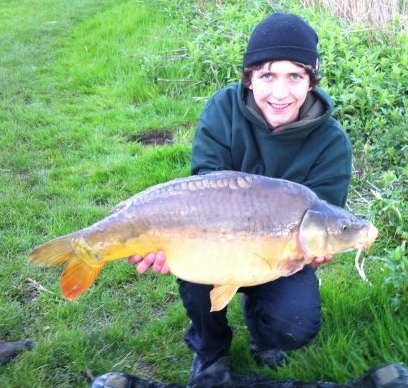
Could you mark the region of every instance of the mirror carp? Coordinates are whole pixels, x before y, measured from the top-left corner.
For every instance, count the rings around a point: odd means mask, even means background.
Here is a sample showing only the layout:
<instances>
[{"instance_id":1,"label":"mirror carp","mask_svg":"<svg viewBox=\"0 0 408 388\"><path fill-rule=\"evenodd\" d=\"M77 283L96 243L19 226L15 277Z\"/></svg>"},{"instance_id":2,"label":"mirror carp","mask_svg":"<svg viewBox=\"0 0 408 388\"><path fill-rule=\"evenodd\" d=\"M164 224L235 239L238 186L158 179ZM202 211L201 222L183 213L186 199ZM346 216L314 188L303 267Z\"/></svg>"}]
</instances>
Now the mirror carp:
<instances>
[{"instance_id":1,"label":"mirror carp","mask_svg":"<svg viewBox=\"0 0 408 388\"><path fill-rule=\"evenodd\" d=\"M62 295L69 300L74 299L89 288L107 262L122 259L135 254L143 255L161 250L166 253L166 261L173 275L190 282L215 285L210 294L213 311L218 311L226 306L240 287L257 285L296 273L316 257L358 249L368 249L378 235L376 227L368 221L359 218L350 212L321 200L306 186L284 180L234 171L221 171L208 174L177 179L151 187L118 204L107 217L86 228L49 241L38 247L29 255L29 260L36 264L52 266L65 265L61 278Z\"/></svg>"}]
</instances>

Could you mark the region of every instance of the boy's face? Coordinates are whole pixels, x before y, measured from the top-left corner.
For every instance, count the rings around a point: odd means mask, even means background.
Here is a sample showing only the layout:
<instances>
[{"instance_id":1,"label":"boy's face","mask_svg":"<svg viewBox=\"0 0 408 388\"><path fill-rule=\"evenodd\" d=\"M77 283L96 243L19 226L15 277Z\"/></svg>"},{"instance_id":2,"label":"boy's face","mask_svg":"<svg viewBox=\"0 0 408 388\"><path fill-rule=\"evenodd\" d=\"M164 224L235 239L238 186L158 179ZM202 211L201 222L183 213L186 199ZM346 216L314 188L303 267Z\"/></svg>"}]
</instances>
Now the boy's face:
<instances>
[{"instance_id":1,"label":"boy's face","mask_svg":"<svg viewBox=\"0 0 408 388\"><path fill-rule=\"evenodd\" d=\"M306 98L308 91L311 90L310 83L310 78L305 69L302 68L289 61L276 61L267 63L259 69L253 71L249 87L253 92L255 101L261 110L264 117L270 126L274 128L297 121L299 116L299 111Z\"/></svg>"}]
</instances>

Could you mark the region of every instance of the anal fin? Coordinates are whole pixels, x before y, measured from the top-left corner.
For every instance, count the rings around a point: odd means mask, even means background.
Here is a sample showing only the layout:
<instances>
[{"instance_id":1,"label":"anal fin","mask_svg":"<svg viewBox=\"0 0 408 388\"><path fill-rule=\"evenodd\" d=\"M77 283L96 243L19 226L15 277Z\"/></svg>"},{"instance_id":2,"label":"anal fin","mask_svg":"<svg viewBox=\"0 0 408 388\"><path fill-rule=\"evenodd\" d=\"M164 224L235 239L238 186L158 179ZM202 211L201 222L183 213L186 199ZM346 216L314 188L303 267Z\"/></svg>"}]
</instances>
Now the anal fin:
<instances>
[{"instance_id":1,"label":"anal fin","mask_svg":"<svg viewBox=\"0 0 408 388\"><path fill-rule=\"evenodd\" d=\"M221 285L215 285L213 289L212 289L210 293L211 305L211 312L222 310L232 299L238 290L240 286L225 284Z\"/></svg>"}]
</instances>

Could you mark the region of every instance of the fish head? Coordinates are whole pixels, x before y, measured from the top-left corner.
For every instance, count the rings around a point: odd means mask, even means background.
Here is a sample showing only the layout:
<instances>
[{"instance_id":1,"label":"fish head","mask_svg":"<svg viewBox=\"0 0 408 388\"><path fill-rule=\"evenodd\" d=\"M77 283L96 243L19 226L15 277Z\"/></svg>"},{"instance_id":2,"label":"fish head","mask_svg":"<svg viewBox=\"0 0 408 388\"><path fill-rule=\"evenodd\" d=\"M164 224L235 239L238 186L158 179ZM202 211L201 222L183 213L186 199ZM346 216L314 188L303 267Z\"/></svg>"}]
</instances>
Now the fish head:
<instances>
[{"instance_id":1,"label":"fish head","mask_svg":"<svg viewBox=\"0 0 408 388\"><path fill-rule=\"evenodd\" d=\"M328 254L334 254L359 249L368 249L377 237L378 233L377 229L371 222L359 218L352 213L344 209L322 202L316 208L308 209L305 213L299 228L298 241L299 248L309 263L315 257L322 257Z\"/></svg>"}]
</instances>

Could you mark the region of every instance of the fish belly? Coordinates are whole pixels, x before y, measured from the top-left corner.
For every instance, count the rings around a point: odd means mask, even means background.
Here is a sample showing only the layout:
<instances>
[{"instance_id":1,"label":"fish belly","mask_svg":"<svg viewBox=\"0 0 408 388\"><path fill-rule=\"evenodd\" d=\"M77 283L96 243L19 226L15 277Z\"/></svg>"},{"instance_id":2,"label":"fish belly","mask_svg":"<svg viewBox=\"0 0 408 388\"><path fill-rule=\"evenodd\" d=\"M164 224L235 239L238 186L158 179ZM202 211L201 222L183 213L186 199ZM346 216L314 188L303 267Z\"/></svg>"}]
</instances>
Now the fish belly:
<instances>
[{"instance_id":1,"label":"fish belly","mask_svg":"<svg viewBox=\"0 0 408 388\"><path fill-rule=\"evenodd\" d=\"M270 281L282 276L287 276L294 272L294 264L297 270L300 269L299 264L302 260L293 239L280 239L270 236L260 236L243 234L217 235L205 235L197 233L189 233L184 230L162 233L154 232L146 233L127 243L127 251L137 252L142 255L161 250L166 253L166 261L172 274L181 279L199 284L229 284L241 286L248 286L260 284Z\"/></svg>"}]
</instances>

